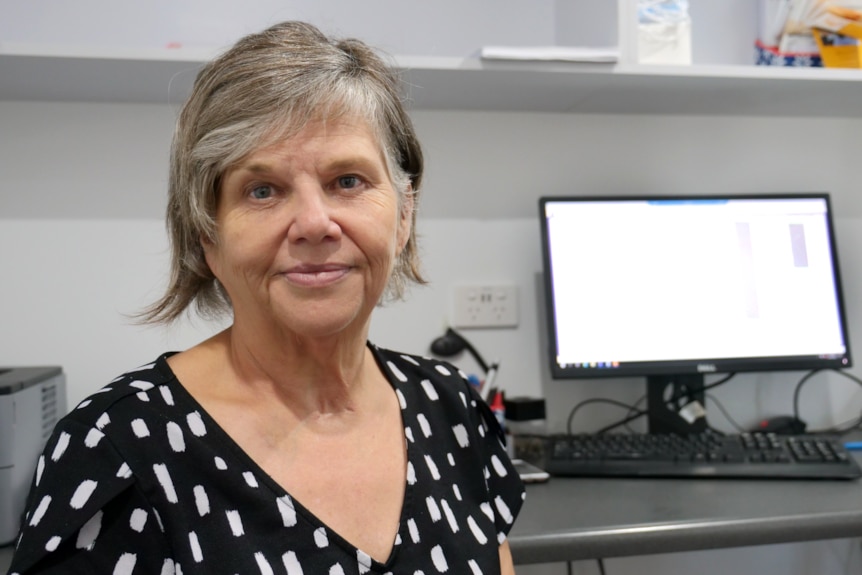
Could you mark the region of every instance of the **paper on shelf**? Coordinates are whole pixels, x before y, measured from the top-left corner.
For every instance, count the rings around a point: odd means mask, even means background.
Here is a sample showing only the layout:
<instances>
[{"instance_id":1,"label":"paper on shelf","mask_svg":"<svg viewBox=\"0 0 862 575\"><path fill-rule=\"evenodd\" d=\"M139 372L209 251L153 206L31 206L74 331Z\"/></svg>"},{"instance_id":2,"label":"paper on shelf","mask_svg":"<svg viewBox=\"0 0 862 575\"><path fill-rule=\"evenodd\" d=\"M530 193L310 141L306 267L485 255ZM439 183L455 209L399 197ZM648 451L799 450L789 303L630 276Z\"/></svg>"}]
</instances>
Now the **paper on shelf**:
<instances>
[{"instance_id":1,"label":"paper on shelf","mask_svg":"<svg viewBox=\"0 0 862 575\"><path fill-rule=\"evenodd\" d=\"M862 14L854 11L839 13L832 10L828 10L823 13L818 15L811 23L811 27L852 37L862 40L862 23L859 18ZM853 14L857 15L854 18Z\"/></svg>"},{"instance_id":2,"label":"paper on shelf","mask_svg":"<svg viewBox=\"0 0 862 575\"><path fill-rule=\"evenodd\" d=\"M613 63L619 60L619 51L616 47L606 48L554 46L514 47L504 46L483 46L480 55L482 59L501 60L550 61Z\"/></svg>"}]
</instances>

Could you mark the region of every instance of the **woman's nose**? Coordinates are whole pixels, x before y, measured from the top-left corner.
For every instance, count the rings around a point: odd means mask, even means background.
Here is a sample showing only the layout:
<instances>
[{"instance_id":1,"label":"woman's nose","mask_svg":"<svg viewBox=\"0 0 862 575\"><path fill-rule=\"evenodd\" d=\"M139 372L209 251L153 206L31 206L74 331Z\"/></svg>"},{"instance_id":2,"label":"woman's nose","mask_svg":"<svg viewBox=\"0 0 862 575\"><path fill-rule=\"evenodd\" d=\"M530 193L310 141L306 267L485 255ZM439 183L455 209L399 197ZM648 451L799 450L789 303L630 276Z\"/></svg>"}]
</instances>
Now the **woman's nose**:
<instances>
[{"instance_id":1,"label":"woman's nose","mask_svg":"<svg viewBox=\"0 0 862 575\"><path fill-rule=\"evenodd\" d=\"M330 239L338 239L341 232L340 227L333 218L333 208L332 201L319 186L307 186L293 191L290 204L292 210L290 226L288 232L288 239L293 242L302 242L317 243Z\"/></svg>"}]
</instances>

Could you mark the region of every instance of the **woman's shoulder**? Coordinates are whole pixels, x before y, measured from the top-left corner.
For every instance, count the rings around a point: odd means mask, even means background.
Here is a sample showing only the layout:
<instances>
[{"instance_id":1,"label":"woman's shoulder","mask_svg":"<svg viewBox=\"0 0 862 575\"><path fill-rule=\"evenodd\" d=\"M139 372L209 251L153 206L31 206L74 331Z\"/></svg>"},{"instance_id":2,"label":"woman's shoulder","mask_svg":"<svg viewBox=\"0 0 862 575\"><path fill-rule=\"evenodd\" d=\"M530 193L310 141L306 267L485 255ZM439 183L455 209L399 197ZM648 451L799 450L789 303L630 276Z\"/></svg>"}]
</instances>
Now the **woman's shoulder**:
<instances>
[{"instance_id":1,"label":"woman's shoulder","mask_svg":"<svg viewBox=\"0 0 862 575\"><path fill-rule=\"evenodd\" d=\"M170 354L166 353L149 363L134 368L114 378L106 385L83 399L63 418L66 422L101 428L105 420L118 412L127 411L141 413L146 411L146 407L150 402L150 396L155 392L164 397L172 393L168 385L173 377L165 361Z\"/></svg>"},{"instance_id":2,"label":"woman's shoulder","mask_svg":"<svg viewBox=\"0 0 862 575\"><path fill-rule=\"evenodd\" d=\"M456 403L472 409L476 407L477 401L481 403L478 392L472 385L467 376L461 369L446 361L434 358L381 348L371 345L378 361L398 390L407 393L418 394L433 402L441 401L448 404Z\"/></svg>"},{"instance_id":3,"label":"woman's shoulder","mask_svg":"<svg viewBox=\"0 0 862 575\"><path fill-rule=\"evenodd\" d=\"M388 369L391 374L401 381L405 382L411 380L418 382L425 380L436 382L446 382L461 389L468 384L467 375L459 368L448 362L434 358L391 350L372 345L371 346L379 362Z\"/></svg>"}]
</instances>

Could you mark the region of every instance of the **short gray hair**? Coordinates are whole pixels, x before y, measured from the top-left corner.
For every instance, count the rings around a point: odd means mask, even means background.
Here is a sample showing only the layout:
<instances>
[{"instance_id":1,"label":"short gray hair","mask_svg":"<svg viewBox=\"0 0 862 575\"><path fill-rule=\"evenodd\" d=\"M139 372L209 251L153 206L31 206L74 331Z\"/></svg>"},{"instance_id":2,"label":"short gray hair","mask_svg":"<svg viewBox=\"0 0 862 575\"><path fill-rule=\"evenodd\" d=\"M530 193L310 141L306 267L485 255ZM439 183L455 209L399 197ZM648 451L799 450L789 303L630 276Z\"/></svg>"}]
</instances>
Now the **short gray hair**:
<instances>
[{"instance_id":1,"label":"short gray hair","mask_svg":"<svg viewBox=\"0 0 862 575\"><path fill-rule=\"evenodd\" d=\"M250 153L300 131L311 119L355 115L367 120L383 150L390 177L401 198L400 204L414 206L410 237L395 266L387 287L386 298L401 298L408 282L423 284L414 228L418 193L423 171L423 154L410 119L402 103L401 82L395 70L367 45L355 39L331 39L309 23L284 22L243 38L199 72L190 95L178 118L171 148L167 224L171 246L171 275L166 293L138 316L144 323L173 323L192 305L202 317L218 317L230 310L230 300L206 263L200 239L216 240L215 214L219 184L226 171ZM404 202L405 194L412 194L412 202Z\"/></svg>"}]
</instances>

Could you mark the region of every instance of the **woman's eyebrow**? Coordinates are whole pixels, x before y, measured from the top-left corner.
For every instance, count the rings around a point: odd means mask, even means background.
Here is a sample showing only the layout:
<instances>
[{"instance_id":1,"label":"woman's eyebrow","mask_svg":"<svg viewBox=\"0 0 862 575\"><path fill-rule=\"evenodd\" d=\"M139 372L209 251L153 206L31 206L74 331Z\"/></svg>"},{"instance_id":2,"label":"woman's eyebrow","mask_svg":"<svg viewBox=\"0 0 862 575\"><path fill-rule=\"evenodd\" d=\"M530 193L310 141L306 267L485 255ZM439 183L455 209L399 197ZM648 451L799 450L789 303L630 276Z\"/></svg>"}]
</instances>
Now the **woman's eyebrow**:
<instances>
[{"instance_id":1,"label":"woman's eyebrow","mask_svg":"<svg viewBox=\"0 0 862 575\"><path fill-rule=\"evenodd\" d=\"M381 158L378 166L378 158L364 154L353 154L348 156L337 156L330 159L324 159L320 164L319 169L323 172L339 172L360 169L375 175L381 172L385 173L385 159ZM235 173L240 172L262 176L269 176L279 173L279 167L277 162L255 159L246 164L239 164L231 171Z\"/></svg>"},{"instance_id":2,"label":"woman's eyebrow","mask_svg":"<svg viewBox=\"0 0 862 575\"><path fill-rule=\"evenodd\" d=\"M246 165L241 165L237 166L238 170L259 174L263 174L272 173L274 170L273 166L267 163L257 161Z\"/></svg>"},{"instance_id":3,"label":"woman's eyebrow","mask_svg":"<svg viewBox=\"0 0 862 575\"><path fill-rule=\"evenodd\" d=\"M347 170L355 168L373 169L376 170L378 169L377 163L374 158L363 155L353 155L355 156L337 158L323 164L325 170L334 171Z\"/></svg>"}]
</instances>

